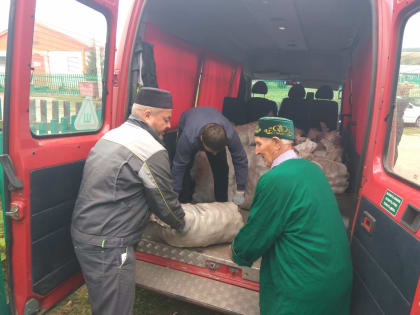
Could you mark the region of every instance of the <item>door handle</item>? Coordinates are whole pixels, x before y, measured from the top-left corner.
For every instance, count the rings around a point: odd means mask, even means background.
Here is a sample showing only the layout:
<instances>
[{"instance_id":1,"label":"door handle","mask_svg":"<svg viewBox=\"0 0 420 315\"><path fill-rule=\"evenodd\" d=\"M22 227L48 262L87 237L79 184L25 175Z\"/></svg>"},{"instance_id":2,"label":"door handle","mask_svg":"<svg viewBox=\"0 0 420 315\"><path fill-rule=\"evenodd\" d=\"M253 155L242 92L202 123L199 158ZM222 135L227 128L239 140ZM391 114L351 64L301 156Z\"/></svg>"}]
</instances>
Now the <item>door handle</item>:
<instances>
[{"instance_id":1,"label":"door handle","mask_svg":"<svg viewBox=\"0 0 420 315\"><path fill-rule=\"evenodd\" d=\"M361 225L368 234L371 235L374 231L376 220L369 212L365 211L364 211L362 216Z\"/></svg>"}]
</instances>

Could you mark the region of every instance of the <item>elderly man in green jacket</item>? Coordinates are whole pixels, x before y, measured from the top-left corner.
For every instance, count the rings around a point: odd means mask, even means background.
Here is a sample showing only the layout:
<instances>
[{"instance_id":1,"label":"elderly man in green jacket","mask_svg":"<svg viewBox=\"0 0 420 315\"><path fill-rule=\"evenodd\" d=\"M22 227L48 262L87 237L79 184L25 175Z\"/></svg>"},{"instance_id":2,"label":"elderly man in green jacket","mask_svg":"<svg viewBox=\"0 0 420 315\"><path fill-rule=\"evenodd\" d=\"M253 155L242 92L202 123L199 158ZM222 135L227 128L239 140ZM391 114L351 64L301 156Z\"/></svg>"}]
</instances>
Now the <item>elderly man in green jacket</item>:
<instances>
[{"instance_id":1,"label":"elderly man in green jacket","mask_svg":"<svg viewBox=\"0 0 420 315\"><path fill-rule=\"evenodd\" d=\"M233 260L240 265L249 266L260 257L262 257L260 273L260 306L261 314L280 315L345 315L349 313L349 309L352 281L352 269L350 251L345 229L334 195L324 174L318 165L298 157L293 150L294 131L293 122L287 119L275 117L264 117L259 120L255 134L256 154L261 156L270 170L261 177L257 185L249 216L247 222L233 241L231 251Z\"/></svg>"}]
</instances>

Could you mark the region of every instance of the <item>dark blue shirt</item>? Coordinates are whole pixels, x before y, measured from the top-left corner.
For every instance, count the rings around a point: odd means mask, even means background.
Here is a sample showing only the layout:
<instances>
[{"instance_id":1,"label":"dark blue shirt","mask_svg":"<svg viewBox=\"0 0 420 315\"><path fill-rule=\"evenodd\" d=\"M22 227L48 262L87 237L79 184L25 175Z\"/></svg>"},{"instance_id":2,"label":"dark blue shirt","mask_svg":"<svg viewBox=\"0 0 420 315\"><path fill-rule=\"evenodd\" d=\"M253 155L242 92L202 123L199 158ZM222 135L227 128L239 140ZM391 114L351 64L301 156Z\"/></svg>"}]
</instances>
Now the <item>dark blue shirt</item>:
<instances>
[{"instance_id":1,"label":"dark blue shirt","mask_svg":"<svg viewBox=\"0 0 420 315\"><path fill-rule=\"evenodd\" d=\"M179 193L182 189L183 178L187 168L193 160L196 153L203 149L202 143L200 137L202 129L206 124L215 123L222 126L226 133L228 141L228 148L231 154L235 172L237 187L238 190L245 190L248 171L248 162L247 157L239 138L231 123L217 110L211 107L199 107L188 110L181 115L178 128L179 136L172 168L172 173L174 180L174 190Z\"/></svg>"}]
</instances>

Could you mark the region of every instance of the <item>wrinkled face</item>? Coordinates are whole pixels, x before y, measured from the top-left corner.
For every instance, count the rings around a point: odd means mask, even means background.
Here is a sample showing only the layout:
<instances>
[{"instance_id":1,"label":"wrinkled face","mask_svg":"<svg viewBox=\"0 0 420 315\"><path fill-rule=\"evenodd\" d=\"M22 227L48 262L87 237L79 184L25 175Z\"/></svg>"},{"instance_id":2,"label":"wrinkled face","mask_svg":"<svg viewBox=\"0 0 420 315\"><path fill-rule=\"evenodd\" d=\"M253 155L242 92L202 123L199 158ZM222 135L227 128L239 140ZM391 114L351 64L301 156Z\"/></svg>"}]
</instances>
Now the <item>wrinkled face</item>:
<instances>
[{"instance_id":1,"label":"wrinkled face","mask_svg":"<svg viewBox=\"0 0 420 315\"><path fill-rule=\"evenodd\" d=\"M159 137L163 138L165 131L169 129L170 127L170 122L172 111L172 109L160 109L155 112L151 112L146 114L146 122L159 136Z\"/></svg>"},{"instance_id":2,"label":"wrinkled face","mask_svg":"<svg viewBox=\"0 0 420 315\"><path fill-rule=\"evenodd\" d=\"M271 138L259 137L255 137L256 150L257 151L255 151L257 155L261 156L264 162L265 166L270 167L271 167L272 164L275 158L277 158L279 149L278 146L279 145L275 140Z\"/></svg>"}]
</instances>

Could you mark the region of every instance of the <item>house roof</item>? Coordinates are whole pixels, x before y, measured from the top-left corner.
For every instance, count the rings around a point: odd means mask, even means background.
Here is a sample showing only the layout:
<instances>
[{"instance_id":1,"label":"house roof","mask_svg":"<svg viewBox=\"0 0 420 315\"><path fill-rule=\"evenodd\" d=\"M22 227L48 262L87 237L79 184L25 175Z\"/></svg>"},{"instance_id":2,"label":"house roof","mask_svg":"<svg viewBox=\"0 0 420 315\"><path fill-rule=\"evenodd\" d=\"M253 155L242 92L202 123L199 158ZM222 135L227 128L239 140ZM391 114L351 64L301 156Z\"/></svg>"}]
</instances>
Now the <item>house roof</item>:
<instances>
[{"instance_id":1,"label":"house roof","mask_svg":"<svg viewBox=\"0 0 420 315\"><path fill-rule=\"evenodd\" d=\"M52 51L56 50L63 51L80 51L89 49L89 46L71 36L59 31L53 29L45 25L36 22L35 27L35 34L33 43L34 47L34 50L43 51ZM0 50L5 50L7 42L7 30L0 33Z\"/></svg>"}]
</instances>

